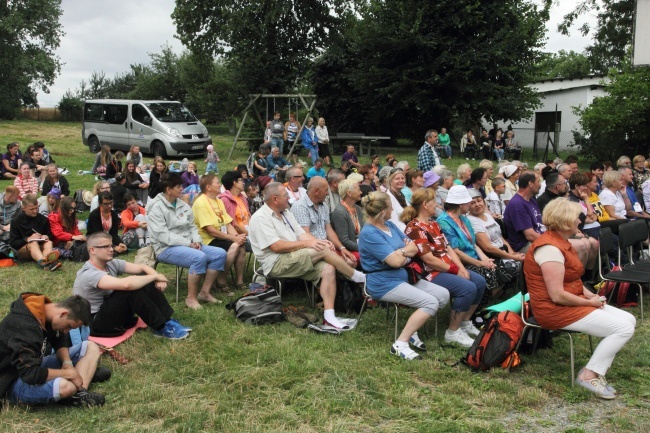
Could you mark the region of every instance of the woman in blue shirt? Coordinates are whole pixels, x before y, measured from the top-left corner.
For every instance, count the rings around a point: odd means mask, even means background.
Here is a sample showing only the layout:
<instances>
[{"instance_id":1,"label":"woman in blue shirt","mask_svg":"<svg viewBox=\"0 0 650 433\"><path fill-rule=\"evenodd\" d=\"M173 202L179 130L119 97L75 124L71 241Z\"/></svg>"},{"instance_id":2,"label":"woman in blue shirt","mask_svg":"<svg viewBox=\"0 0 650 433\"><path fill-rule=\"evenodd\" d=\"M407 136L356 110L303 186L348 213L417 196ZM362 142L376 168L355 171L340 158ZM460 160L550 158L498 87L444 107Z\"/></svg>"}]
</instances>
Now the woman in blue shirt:
<instances>
[{"instance_id":1,"label":"woman in blue shirt","mask_svg":"<svg viewBox=\"0 0 650 433\"><path fill-rule=\"evenodd\" d=\"M390 221L392 209L391 201L386 193L372 192L362 200L366 219L366 223L360 233L358 244L362 267L367 273L367 291L374 299L407 305L416 309L407 322L401 333L391 347L391 353L411 361L421 357L408 346L424 351L426 347L419 337L417 331L441 308L449 302L449 293L445 288L421 279L414 286L408 283L407 271L404 267L418 251L417 246L409 239Z\"/></svg>"}]
</instances>

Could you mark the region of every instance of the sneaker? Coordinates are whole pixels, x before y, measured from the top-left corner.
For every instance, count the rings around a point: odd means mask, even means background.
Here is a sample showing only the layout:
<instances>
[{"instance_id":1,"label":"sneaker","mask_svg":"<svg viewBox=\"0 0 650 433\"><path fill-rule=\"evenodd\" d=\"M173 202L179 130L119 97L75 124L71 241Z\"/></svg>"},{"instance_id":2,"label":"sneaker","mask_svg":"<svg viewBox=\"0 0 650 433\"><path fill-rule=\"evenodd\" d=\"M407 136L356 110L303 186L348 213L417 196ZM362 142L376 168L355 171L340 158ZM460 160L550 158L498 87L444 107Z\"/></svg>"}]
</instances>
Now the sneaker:
<instances>
[{"instance_id":1,"label":"sneaker","mask_svg":"<svg viewBox=\"0 0 650 433\"><path fill-rule=\"evenodd\" d=\"M94 375L92 379L91 378L91 383L97 383L104 382L110 379L110 378L112 374L111 370L105 367L98 366L96 370Z\"/></svg>"},{"instance_id":2,"label":"sneaker","mask_svg":"<svg viewBox=\"0 0 650 433\"><path fill-rule=\"evenodd\" d=\"M409 340L409 344L415 348L422 351L427 351L425 343L420 340L417 332L415 332L411 337Z\"/></svg>"},{"instance_id":3,"label":"sneaker","mask_svg":"<svg viewBox=\"0 0 650 433\"><path fill-rule=\"evenodd\" d=\"M461 326L460 327L467 335L471 337L475 337L479 335L480 331L479 329L475 327L473 323L470 321L466 321L468 322L461 322Z\"/></svg>"},{"instance_id":4,"label":"sneaker","mask_svg":"<svg viewBox=\"0 0 650 433\"><path fill-rule=\"evenodd\" d=\"M53 250L53 251L46 255L43 260L43 264L47 265L55 262L60 258L60 254L58 250Z\"/></svg>"},{"instance_id":5,"label":"sneaker","mask_svg":"<svg viewBox=\"0 0 650 433\"><path fill-rule=\"evenodd\" d=\"M465 159L469 161L469 158L465 158Z\"/></svg>"},{"instance_id":6,"label":"sneaker","mask_svg":"<svg viewBox=\"0 0 650 433\"><path fill-rule=\"evenodd\" d=\"M357 319L352 318L348 318L338 317L339 321L345 325L349 326L351 328L349 329L354 329L356 327L357 323Z\"/></svg>"},{"instance_id":7,"label":"sneaker","mask_svg":"<svg viewBox=\"0 0 650 433\"><path fill-rule=\"evenodd\" d=\"M153 330L153 335L157 337L162 337L174 340L180 340L186 338L189 334L189 332L180 329L175 327L171 324L168 321L165 326L160 330Z\"/></svg>"},{"instance_id":8,"label":"sneaker","mask_svg":"<svg viewBox=\"0 0 650 433\"><path fill-rule=\"evenodd\" d=\"M606 390L607 390L613 394L616 394L617 392L615 388L608 383L604 375L598 375L598 378L603 385L604 385Z\"/></svg>"},{"instance_id":9,"label":"sneaker","mask_svg":"<svg viewBox=\"0 0 650 433\"><path fill-rule=\"evenodd\" d=\"M56 262L46 266L46 269L50 271L55 271L61 268L62 267L62 263L58 261Z\"/></svg>"},{"instance_id":10,"label":"sneaker","mask_svg":"<svg viewBox=\"0 0 650 433\"><path fill-rule=\"evenodd\" d=\"M390 350L390 354L396 355L403 359L410 360L421 360L422 358L414 351L409 347L404 347L400 348L393 344Z\"/></svg>"},{"instance_id":11,"label":"sneaker","mask_svg":"<svg viewBox=\"0 0 650 433\"><path fill-rule=\"evenodd\" d=\"M175 319L174 318L170 318L168 321L168 323L170 323L177 328L185 331L190 332L194 329L193 328L183 325Z\"/></svg>"},{"instance_id":12,"label":"sneaker","mask_svg":"<svg viewBox=\"0 0 650 433\"><path fill-rule=\"evenodd\" d=\"M96 393L89 392L85 389L81 388L76 394L71 397L64 399L59 400L58 404L66 406L77 407L85 407L100 406L104 405L105 399L103 395Z\"/></svg>"},{"instance_id":13,"label":"sneaker","mask_svg":"<svg viewBox=\"0 0 650 433\"><path fill-rule=\"evenodd\" d=\"M597 377L589 380L582 380L578 378L575 380L575 384L583 387L587 389L595 394L599 397L603 399L610 400L615 398L615 395L613 393L606 389L606 385L601 382L600 378Z\"/></svg>"},{"instance_id":14,"label":"sneaker","mask_svg":"<svg viewBox=\"0 0 650 433\"><path fill-rule=\"evenodd\" d=\"M444 341L448 343L457 344L460 346L468 348L471 347L474 342L474 340L470 337L460 328L454 332L449 329L445 331Z\"/></svg>"}]
</instances>

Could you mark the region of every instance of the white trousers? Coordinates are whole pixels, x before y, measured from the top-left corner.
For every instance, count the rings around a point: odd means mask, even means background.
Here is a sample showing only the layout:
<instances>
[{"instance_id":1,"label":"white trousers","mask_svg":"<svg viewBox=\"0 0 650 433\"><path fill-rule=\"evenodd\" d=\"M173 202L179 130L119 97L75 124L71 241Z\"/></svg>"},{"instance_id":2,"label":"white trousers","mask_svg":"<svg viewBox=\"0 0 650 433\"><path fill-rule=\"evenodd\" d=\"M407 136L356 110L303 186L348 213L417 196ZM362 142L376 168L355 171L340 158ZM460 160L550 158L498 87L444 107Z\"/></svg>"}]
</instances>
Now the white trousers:
<instances>
[{"instance_id":1,"label":"white trousers","mask_svg":"<svg viewBox=\"0 0 650 433\"><path fill-rule=\"evenodd\" d=\"M586 368L595 372L601 375L605 375L612 363L616 354L627 342L633 335L636 322L636 318L631 314L627 312L609 305L605 305L603 309L597 309L583 318L564 328L564 330L578 331L589 335L602 338L592 355L586 366Z\"/></svg>"}]
</instances>

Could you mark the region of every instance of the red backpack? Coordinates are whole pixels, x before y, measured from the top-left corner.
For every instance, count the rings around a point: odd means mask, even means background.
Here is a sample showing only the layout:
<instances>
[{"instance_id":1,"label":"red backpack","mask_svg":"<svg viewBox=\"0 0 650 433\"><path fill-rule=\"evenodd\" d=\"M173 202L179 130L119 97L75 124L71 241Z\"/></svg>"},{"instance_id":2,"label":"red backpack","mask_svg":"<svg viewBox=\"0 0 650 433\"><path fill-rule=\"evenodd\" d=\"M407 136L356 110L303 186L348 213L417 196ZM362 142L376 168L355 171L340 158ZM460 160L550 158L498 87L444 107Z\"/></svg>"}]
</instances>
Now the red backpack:
<instances>
[{"instance_id":1,"label":"red backpack","mask_svg":"<svg viewBox=\"0 0 650 433\"><path fill-rule=\"evenodd\" d=\"M598 291L598 296L605 296L609 301L611 297L611 302L622 308L626 308L637 307L636 294L632 292L629 292L630 282L625 282L603 281ZM611 270L614 271L619 271L622 269L618 266L613 266Z\"/></svg>"},{"instance_id":2,"label":"red backpack","mask_svg":"<svg viewBox=\"0 0 650 433\"><path fill-rule=\"evenodd\" d=\"M461 361L475 370L487 370L498 365L506 369L510 363L512 357L512 366L516 366L520 363L518 355L514 350L522 334L524 327L523 322L518 314L511 311L504 311L495 316L491 317L470 348L466 356Z\"/></svg>"}]
</instances>

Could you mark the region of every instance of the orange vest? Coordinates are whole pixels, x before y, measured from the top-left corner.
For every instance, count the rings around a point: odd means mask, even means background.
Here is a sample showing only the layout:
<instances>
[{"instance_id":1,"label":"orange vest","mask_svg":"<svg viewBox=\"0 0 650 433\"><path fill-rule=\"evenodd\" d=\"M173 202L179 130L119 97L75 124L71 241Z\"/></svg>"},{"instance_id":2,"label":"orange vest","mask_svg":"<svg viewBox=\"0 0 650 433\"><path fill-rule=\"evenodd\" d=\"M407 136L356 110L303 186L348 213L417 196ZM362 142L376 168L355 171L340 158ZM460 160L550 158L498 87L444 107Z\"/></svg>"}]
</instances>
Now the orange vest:
<instances>
[{"instance_id":1,"label":"orange vest","mask_svg":"<svg viewBox=\"0 0 650 433\"><path fill-rule=\"evenodd\" d=\"M580 278L584 272L584 267L579 259L577 254L569 242L553 231L549 230L534 241L526 255L524 263L524 272L530 298L531 306L536 320L544 328L553 330L563 328L581 319L595 310L592 306L566 306L555 304L551 299L545 284L540 266L534 259L534 253L537 248L546 245L551 245L559 249L565 259L564 268L563 290L584 298L582 282Z\"/></svg>"}]
</instances>

